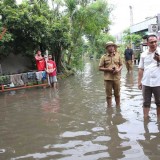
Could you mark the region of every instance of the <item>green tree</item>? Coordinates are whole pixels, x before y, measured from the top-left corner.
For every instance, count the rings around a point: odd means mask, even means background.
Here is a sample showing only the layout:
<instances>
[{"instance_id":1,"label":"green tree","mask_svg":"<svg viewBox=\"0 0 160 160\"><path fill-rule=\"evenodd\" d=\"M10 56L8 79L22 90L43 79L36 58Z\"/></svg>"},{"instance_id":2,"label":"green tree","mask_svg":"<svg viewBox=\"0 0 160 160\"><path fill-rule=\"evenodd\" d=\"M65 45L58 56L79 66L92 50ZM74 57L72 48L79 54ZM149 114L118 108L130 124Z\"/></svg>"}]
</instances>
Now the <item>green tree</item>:
<instances>
[{"instance_id":1,"label":"green tree","mask_svg":"<svg viewBox=\"0 0 160 160\"><path fill-rule=\"evenodd\" d=\"M0 43L1 46L0 51L0 56L1 58L4 52L7 56L11 52L15 54L21 54L25 56L30 56L33 60L35 50L41 49L43 53L47 49L55 58L58 68L58 72L63 71L64 64L75 66L80 62L79 60L84 54L85 51L90 48L95 55L96 55L99 50L99 46L97 41L99 40L98 36L100 36L103 29L109 27L110 22L109 20L110 10L106 1L102 0L96 0L98 1L90 0L52 0L52 6L49 6L47 0L42 0L24 1L19 5L16 4L14 0L1 0L0 10L0 14L2 14L3 18L0 24L0 27L4 26L7 28L7 32L4 38ZM89 43L88 47L86 47L85 39L88 39ZM5 53L3 49L7 49Z\"/></svg>"},{"instance_id":2,"label":"green tree","mask_svg":"<svg viewBox=\"0 0 160 160\"><path fill-rule=\"evenodd\" d=\"M6 0L4 4L3 2L2 12L4 19L3 18L3 23L7 28L8 32L12 35L13 41L6 41L5 45L3 46L9 46L10 50L7 52L12 52L16 54L22 54L24 55L33 57L35 50L40 49L41 49L43 53L46 49L50 50L54 48L53 52L60 53L56 55L58 70L60 70L60 61L59 54L62 52L55 51L57 47L52 47L55 46L59 46L59 48L62 48L62 46L66 46L65 42L67 38L66 33L67 31L68 33L68 28L64 27L60 27L62 26L66 26L66 19L64 20L58 19L60 20L54 19L54 12L49 8L48 4L44 1L40 1L40 3L35 2L31 5L30 3L26 2L24 2L20 5L12 4L12 7ZM56 23L54 22L57 21Z\"/></svg>"},{"instance_id":3,"label":"green tree","mask_svg":"<svg viewBox=\"0 0 160 160\"><path fill-rule=\"evenodd\" d=\"M102 32L101 34L96 36L96 41L95 45L96 51L97 55L96 53L96 58L100 58L102 54L104 54L106 51L105 46L106 42L111 41L115 42L115 38L112 36L108 34Z\"/></svg>"},{"instance_id":4,"label":"green tree","mask_svg":"<svg viewBox=\"0 0 160 160\"><path fill-rule=\"evenodd\" d=\"M78 42L86 42L81 38L84 36L88 39L90 47L89 48L93 51L90 51L94 54L96 54L95 43L96 45L96 36L100 35L102 31L103 28L108 28L108 27L110 23L109 19L110 11L111 11L109 7L107 2L102 0L92 1L84 1L68 0L64 1L66 2L70 20L71 28L71 37L72 41L71 46L69 50L69 54L68 63L69 65L71 61L71 56L73 60L75 55L76 57L77 55L76 51L77 52L82 55L84 53L80 53L81 49L80 43Z\"/></svg>"},{"instance_id":5,"label":"green tree","mask_svg":"<svg viewBox=\"0 0 160 160\"><path fill-rule=\"evenodd\" d=\"M123 33L123 41L125 42L125 46L126 45L130 44L131 46L131 43L134 43L136 46L139 45L142 39L142 36L138 34L132 34L130 33L130 29L126 29Z\"/></svg>"}]
</instances>

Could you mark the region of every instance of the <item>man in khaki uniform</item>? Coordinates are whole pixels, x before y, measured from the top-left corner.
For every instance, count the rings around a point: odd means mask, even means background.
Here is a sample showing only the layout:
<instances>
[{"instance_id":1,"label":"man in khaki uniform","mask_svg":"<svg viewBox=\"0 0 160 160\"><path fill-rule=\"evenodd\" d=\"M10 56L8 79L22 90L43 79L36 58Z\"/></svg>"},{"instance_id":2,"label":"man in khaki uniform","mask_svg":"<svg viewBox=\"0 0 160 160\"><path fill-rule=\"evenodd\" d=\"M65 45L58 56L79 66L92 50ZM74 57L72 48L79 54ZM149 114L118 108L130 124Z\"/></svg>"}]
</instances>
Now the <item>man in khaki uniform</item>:
<instances>
[{"instance_id":1,"label":"man in khaki uniform","mask_svg":"<svg viewBox=\"0 0 160 160\"><path fill-rule=\"evenodd\" d=\"M112 90L114 91L114 95L117 108L118 107L120 107L120 77L122 66L122 60L119 53L117 52L116 51L116 50L118 46L116 44L111 41L110 41L105 44L106 49L106 54L105 54L101 57L99 65L99 69L100 71L104 71L104 81L106 94L106 98L108 107L111 107L112 105Z\"/></svg>"}]
</instances>

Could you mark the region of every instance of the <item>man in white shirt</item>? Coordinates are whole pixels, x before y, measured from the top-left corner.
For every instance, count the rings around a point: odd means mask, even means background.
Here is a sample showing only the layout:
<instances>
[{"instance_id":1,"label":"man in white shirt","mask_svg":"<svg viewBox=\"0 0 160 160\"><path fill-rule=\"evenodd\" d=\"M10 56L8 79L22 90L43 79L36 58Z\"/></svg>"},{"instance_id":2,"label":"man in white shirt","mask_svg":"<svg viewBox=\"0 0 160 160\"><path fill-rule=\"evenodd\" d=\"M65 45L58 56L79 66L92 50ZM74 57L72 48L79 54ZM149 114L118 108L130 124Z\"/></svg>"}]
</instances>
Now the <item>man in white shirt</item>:
<instances>
[{"instance_id":1,"label":"man in white shirt","mask_svg":"<svg viewBox=\"0 0 160 160\"><path fill-rule=\"evenodd\" d=\"M157 117L160 118L160 64L159 66L160 60L160 48L156 47L158 46L157 41L157 37L154 35L149 35L147 39L147 44L149 48L144 52L141 54L140 61L138 68L139 68L138 75L138 87L141 91L142 89L143 99L143 108L144 118L148 118L149 116L149 112L151 103L151 99L152 95L153 94L155 98L155 103L157 107Z\"/></svg>"}]
</instances>

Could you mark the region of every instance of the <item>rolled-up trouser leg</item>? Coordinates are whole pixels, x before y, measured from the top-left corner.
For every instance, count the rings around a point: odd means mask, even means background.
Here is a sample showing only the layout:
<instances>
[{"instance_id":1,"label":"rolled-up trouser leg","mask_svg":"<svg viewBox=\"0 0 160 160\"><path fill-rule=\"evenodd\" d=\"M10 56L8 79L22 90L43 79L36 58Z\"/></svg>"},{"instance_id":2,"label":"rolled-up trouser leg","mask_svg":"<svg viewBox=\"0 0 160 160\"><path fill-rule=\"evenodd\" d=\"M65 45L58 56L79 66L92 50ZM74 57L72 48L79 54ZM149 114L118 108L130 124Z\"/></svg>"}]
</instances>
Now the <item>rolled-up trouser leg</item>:
<instances>
[{"instance_id":1,"label":"rolled-up trouser leg","mask_svg":"<svg viewBox=\"0 0 160 160\"><path fill-rule=\"evenodd\" d=\"M143 110L144 118L148 118L149 117L149 113L151 101L152 93L152 87L146 86L143 85L142 87L143 101Z\"/></svg>"},{"instance_id":2,"label":"rolled-up trouser leg","mask_svg":"<svg viewBox=\"0 0 160 160\"><path fill-rule=\"evenodd\" d=\"M157 107L157 117L160 118L160 86L156 86L158 87L153 87L152 91L153 89L153 93L155 98L155 103Z\"/></svg>"}]
</instances>

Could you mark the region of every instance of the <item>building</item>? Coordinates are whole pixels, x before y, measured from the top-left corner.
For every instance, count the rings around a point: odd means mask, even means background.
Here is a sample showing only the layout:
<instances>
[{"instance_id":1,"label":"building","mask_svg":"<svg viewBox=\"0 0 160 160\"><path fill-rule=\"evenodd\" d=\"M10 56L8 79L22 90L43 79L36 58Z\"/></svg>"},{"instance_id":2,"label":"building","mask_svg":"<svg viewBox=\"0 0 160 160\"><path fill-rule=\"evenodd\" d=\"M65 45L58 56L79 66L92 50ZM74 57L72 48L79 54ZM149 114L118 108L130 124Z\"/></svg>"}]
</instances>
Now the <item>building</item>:
<instances>
[{"instance_id":1,"label":"building","mask_svg":"<svg viewBox=\"0 0 160 160\"><path fill-rule=\"evenodd\" d=\"M131 34L139 34L144 35L155 34L158 38L159 42L158 43L160 46L160 14L156 14L158 15L152 17L148 17L143 21L139 23L135 24L130 27L130 30ZM143 51L147 48L145 36L144 37L144 38L142 42L141 43L140 49Z\"/></svg>"}]
</instances>

